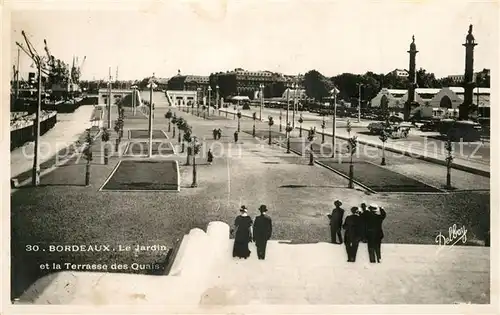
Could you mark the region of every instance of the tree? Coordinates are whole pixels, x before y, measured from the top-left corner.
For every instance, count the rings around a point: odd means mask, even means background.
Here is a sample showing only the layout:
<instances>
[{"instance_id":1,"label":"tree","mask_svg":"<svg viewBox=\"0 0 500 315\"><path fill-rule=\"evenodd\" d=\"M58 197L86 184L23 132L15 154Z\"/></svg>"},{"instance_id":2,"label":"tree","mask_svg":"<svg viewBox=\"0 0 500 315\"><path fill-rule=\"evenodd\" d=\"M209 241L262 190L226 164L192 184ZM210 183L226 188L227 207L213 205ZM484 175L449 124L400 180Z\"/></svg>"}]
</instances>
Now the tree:
<instances>
[{"instance_id":1,"label":"tree","mask_svg":"<svg viewBox=\"0 0 500 315\"><path fill-rule=\"evenodd\" d=\"M425 69L421 68L420 69L416 71L416 76L417 86L420 88L434 88L438 86L438 81L435 77L434 73L427 73Z\"/></svg>"},{"instance_id":2,"label":"tree","mask_svg":"<svg viewBox=\"0 0 500 315\"><path fill-rule=\"evenodd\" d=\"M314 165L313 147L312 146L313 142L315 138L315 131L311 126L311 130L310 128L309 133L307 139L309 143L309 165Z\"/></svg>"},{"instance_id":3,"label":"tree","mask_svg":"<svg viewBox=\"0 0 500 315\"><path fill-rule=\"evenodd\" d=\"M271 145L272 143L271 132L271 128L274 124L273 118L274 117L270 116L268 118L269 133L269 137L268 144Z\"/></svg>"},{"instance_id":4,"label":"tree","mask_svg":"<svg viewBox=\"0 0 500 315\"><path fill-rule=\"evenodd\" d=\"M115 145L115 150L117 153L119 149L119 145L121 141L123 133L122 129L123 127L123 119L120 117L115 121L114 130L117 134L117 137Z\"/></svg>"},{"instance_id":5,"label":"tree","mask_svg":"<svg viewBox=\"0 0 500 315\"><path fill-rule=\"evenodd\" d=\"M198 142L197 137L193 137L192 143L193 149L192 148L193 160L193 181L191 187L193 188L197 187L197 180L196 161L196 156L199 152L201 146L202 145Z\"/></svg>"},{"instance_id":6,"label":"tree","mask_svg":"<svg viewBox=\"0 0 500 315\"><path fill-rule=\"evenodd\" d=\"M348 139L348 148L350 155L349 175L349 188L354 188L353 179L354 172L353 159L353 155L355 154L357 147L357 138L356 136L352 136L354 137Z\"/></svg>"},{"instance_id":7,"label":"tree","mask_svg":"<svg viewBox=\"0 0 500 315\"><path fill-rule=\"evenodd\" d=\"M85 180L85 185L88 186L90 185L90 174L91 162L93 159L92 148L93 142L93 138L92 138L90 129L91 128L87 129L87 134L85 140L85 146L83 152L84 157L87 161L86 165Z\"/></svg>"},{"instance_id":8,"label":"tree","mask_svg":"<svg viewBox=\"0 0 500 315\"><path fill-rule=\"evenodd\" d=\"M385 144L387 141L389 137L388 138L388 133L385 128L384 128L381 133L379 137L379 138L382 142L382 158L381 165L386 165L385 152Z\"/></svg>"},{"instance_id":9,"label":"tree","mask_svg":"<svg viewBox=\"0 0 500 315\"><path fill-rule=\"evenodd\" d=\"M252 115L253 123L253 130L252 134L254 138L256 135L255 126L255 122L257 118L257 115L255 111Z\"/></svg>"},{"instance_id":10,"label":"tree","mask_svg":"<svg viewBox=\"0 0 500 315\"><path fill-rule=\"evenodd\" d=\"M326 129L325 115L326 114L322 113L323 118L321 126L322 132L322 145L325 141L325 127Z\"/></svg>"},{"instance_id":11,"label":"tree","mask_svg":"<svg viewBox=\"0 0 500 315\"><path fill-rule=\"evenodd\" d=\"M303 118L301 113L300 116L298 120L299 124L300 124L299 127L299 137L302 137L302 128Z\"/></svg>"},{"instance_id":12,"label":"tree","mask_svg":"<svg viewBox=\"0 0 500 315\"><path fill-rule=\"evenodd\" d=\"M102 134L101 136L101 140L104 144L104 164L107 165L108 165L109 159L109 155L107 143L110 139L110 134L107 128L103 128Z\"/></svg>"},{"instance_id":13,"label":"tree","mask_svg":"<svg viewBox=\"0 0 500 315\"><path fill-rule=\"evenodd\" d=\"M348 134L349 139L351 136L352 126L350 121L348 118L347 122L347 126L346 129L348 133Z\"/></svg>"},{"instance_id":14,"label":"tree","mask_svg":"<svg viewBox=\"0 0 500 315\"><path fill-rule=\"evenodd\" d=\"M289 121L285 129L287 138L287 149L286 153L290 153L290 133L293 129L293 128L290 123Z\"/></svg>"},{"instance_id":15,"label":"tree","mask_svg":"<svg viewBox=\"0 0 500 315\"><path fill-rule=\"evenodd\" d=\"M330 92L333 87L333 83L319 72L316 70L311 70L304 75L303 80L303 84L305 88L307 96L313 98L317 101L321 101L325 97L329 96Z\"/></svg>"},{"instance_id":16,"label":"tree","mask_svg":"<svg viewBox=\"0 0 500 315\"><path fill-rule=\"evenodd\" d=\"M237 129L239 133L240 131L240 120L242 116L241 112L238 110L237 114L238 122Z\"/></svg>"},{"instance_id":17,"label":"tree","mask_svg":"<svg viewBox=\"0 0 500 315\"><path fill-rule=\"evenodd\" d=\"M172 118L171 121L173 124L173 136L175 139L176 132L174 131L176 131L175 127L177 123L177 117L175 113L174 113Z\"/></svg>"},{"instance_id":18,"label":"tree","mask_svg":"<svg viewBox=\"0 0 500 315\"><path fill-rule=\"evenodd\" d=\"M181 143L181 131L184 131L187 125L187 122L181 117L180 116L177 120L178 134L178 141L180 145L182 143L182 147L181 152L182 154L184 151L184 146L182 142Z\"/></svg>"},{"instance_id":19,"label":"tree","mask_svg":"<svg viewBox=\"0 0 500 315\"><path fill-rule=\"evenodd\" d=\"M192 130L191 127L187 128L183 136L183 141L184 139L183 145L186 141L188 146L187 153L187 158L185 166L186 165L190 165L190 156L192 153L192 149L190 146L190 144L192 140L192 134L191 136ZM184 151L183 149L182 151Z\"/></svg>"},{"instance_id":20,"label":"tree","mask_svg":"<svg viewBox=\"0 0 500 315\"><path fill-rule=\"evenodd\" d=\"M171 121L173 114L172 116L172 111L169 109L167 113L165 113L165 117L168 121L168 132L172 131L171 130Z\"/></svg>"},{"instance_id":21,"label":"tree","mask_svg":"<svg viewBox=\"0 0 500 315\"><path fill-rule=\"evenodd\" d=\"M451 184L451 171L453 159L454 159L453 154L453 144L451 135L449 134L446 139L445 148L447 152L446 161L447 170L446 183L446 187L447 189L451 189L453 188Z\"/></svg>"},{"instance_id":22,"label":"tree","mask_svg":"<svg viewBox=\"0 0 500 315\"><path fill-rule=\"evenodd\" d=\"M443 77L445 78L438 79L437 82L438 88L451 87L456 85L456 83L449 77Z\"/></svg>"}]
</instances>

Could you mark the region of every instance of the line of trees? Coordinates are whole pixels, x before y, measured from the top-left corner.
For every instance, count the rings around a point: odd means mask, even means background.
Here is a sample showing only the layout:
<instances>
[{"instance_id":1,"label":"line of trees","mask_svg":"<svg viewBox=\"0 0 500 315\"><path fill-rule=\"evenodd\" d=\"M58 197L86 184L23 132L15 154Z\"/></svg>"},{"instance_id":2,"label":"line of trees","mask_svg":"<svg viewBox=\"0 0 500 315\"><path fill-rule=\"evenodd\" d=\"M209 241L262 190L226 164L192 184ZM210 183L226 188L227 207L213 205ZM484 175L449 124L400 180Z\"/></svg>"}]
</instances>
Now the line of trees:
<instances>
[{"instance_id":1,"label":"line of trees","mask_svg":"<svg viewBox=\"0 0 500 315\"><path fill-rule=\"evenodd\" d=\"M398 89L406 89L408 86L408 78L398 76L392 73L386 74L378 74L371 72L367 72L364 74L343 73L333 77L328 78L323 75L317 70L311 70L304 75L302 83L308 96L319 101L326 97L330 96L330 92L334 86L340 91L339 98L350 101L357 100L359 95L358 84L362 84L361 92L363 101L370 100L375 97L381 88ZM440 88L452 86L460 86L462 83L457 83L448 77L437 79L434 73L428 72L425 69L421 68L416 71L416 77L417 87L422 88ZM480 87L490 87L490 77L489 72L485 69L476 75L476 84Z\"/></svg>"}]
</instances>

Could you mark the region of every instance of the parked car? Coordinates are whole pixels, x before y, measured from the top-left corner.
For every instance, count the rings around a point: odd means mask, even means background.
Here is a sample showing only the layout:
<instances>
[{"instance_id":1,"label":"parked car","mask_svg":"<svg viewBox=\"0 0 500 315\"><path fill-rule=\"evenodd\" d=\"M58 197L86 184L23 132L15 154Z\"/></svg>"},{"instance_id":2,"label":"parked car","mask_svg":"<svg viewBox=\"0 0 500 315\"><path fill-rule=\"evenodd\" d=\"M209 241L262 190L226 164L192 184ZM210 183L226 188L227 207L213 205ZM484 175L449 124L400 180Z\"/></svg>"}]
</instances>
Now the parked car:
<instances>
[{"instance_id":1,"label":"parked car","mask_svg":"<svg viewBox=\"0 0 500 315\"><path fill-rule=\"evenodd\" d=\"M386 129L387 126L383 123L379 122L372 122L374 123L370 123L367 128L368 128L369 132L372 134L380 135L384 129Z\"/></svg>"},{"instance_id":2,"label":"parked car","mask_svg":"<svg viewBox=\"0 0 500 315\"><path fill-rule=\"evenodd\" d=\"M425 122L421 127L420 125L420 130L424 132L429 131L437 131L439 126L437 122L435 121L427 121L429 122Z\"/></svg>"}]
</instances>

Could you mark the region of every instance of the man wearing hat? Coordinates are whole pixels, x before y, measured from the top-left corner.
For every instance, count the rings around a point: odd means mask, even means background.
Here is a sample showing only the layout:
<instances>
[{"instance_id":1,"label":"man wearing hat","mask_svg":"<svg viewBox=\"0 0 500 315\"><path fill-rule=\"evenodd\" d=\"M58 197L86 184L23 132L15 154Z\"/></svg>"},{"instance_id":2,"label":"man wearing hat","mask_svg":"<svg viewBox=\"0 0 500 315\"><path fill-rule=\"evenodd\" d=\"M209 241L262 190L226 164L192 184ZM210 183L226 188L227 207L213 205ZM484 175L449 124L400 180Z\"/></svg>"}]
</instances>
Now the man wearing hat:
<instances>
[{"instance_id":1,"label":"man wearing hat","mask_svg":"<svg viewBox=\"0 0 500 315\"><path fill-rule=\"evenodd\" d=\"M344 231L344 240L348 258L347 262L355 262L359 243L362 237L361 230L361 218L360 216L361 212L358 207L351 207L351 215L347 216L343 225Z\"/></svg>"},{"instance_id":2,"label":"man wearing hat","mask_svg":"<svg viewBox=\"0 0 500 315\"><path fill-rule=\"evenodd\" d=\"M362 237L361 241L365 243L367 242L366 223L368 219L366 218L368 217L370 213L368 209L367 204L366 202L362 202L360 206L361 206L360 211L360 223L361 237Z\"/></svg>"},{"instance_id":3,"label":"man wearing hat","mask_svg":"<svg viewBox=\"0 0 500 315\"><path fill-rule=\"evenodd\" d=\"M384 209L375 204L370 204L368 208L369 212L366 217L366 228L369 258L371 263L381 263L381 242L384 236L382 228L382 223L386 216Z\"/></svg>"},{"instance_id":4,"label":"man wearing hat","mask_svg":"<svg viewBox=\"0 0 500 315\"><path fill-rule=\"evenodd\" d=\"M337 244L342 244L342 236L341 232L343 216L345 211L341 207L342 203L339 199L334 202L335 207L332 211L332 213L328 215L328 216L330 220L330 226L332 243ZM337 241L337 236L339 240L339 242L337 242Z\"/></svg>"},{"instance_id":5,"label":"man wearing hat","mask_svg":"<svg viewBox=\"0 0 500 315\"><path fill-rule=\"evenodd\" d=\"M265 259L266 250L267 242L270 238L272 234L272 222L271 218L267 214L267 209L266 205L261 205L259 208L261 215L256 217L253 228L253 235L257 250L258 259L263 260Z\"/></svg>"}]
</instances>

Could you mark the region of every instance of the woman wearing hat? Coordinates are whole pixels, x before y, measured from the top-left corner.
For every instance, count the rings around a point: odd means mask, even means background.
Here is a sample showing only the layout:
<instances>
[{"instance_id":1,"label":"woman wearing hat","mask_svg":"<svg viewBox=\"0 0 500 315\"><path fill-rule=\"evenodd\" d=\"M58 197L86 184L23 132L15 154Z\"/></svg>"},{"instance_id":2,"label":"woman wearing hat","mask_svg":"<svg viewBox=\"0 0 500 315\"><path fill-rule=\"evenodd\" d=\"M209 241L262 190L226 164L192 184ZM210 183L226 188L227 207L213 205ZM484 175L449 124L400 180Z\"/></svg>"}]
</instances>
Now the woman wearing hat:
<instances>
[{"instance_id":1,"label":"woman wearing hat","mask_svg":"<svg viewBox=\"0 0 500 315\"><path fill-rule=\"evenodd\" d=\"M253 222L251 218L247 213L247 208L243 205L240 210L240 215L237 216L235 220L235 227L234 231L235 235L233 250L233 257L243 258L247 259L250 255L250 251L248 247L248 243L252 241L251 228Z\"/></svg>"},{"instance_id":2,"label":"woman wearing hat","mask_svg":"<svg viewBox=\"0 0 500 315\"><path fill-rule=\"evenodd\" d=\"M382 227L382 223L386 216L386 213L384 209L375 204L370 204L368 208L369 212L366 218L366 228L369 258L371 263L381 263L381 242L384 236Z\"/></svg>"}]
</instances>

